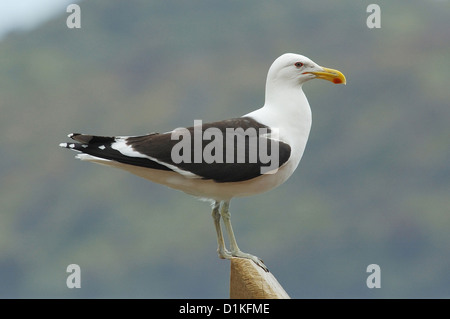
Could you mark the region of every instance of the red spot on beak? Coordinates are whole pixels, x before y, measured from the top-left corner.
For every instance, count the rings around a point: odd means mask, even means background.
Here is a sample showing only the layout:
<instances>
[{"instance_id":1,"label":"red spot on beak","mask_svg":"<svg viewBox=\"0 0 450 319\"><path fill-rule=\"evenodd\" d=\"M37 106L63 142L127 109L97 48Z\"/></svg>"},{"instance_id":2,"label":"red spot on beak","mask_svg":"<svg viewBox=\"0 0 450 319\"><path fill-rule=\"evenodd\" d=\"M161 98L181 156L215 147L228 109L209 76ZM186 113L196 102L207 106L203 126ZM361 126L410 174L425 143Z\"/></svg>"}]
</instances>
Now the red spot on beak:
<instances>
[{"instance_id":1,"label":"red spot on beak","mask_svg":"<svg viewBox=\"0 0 450 319\"><path fill-rule=\"evenodd\" d=\"M334 78L333 81L333 83L338 84L342 83L342 80L338 78Z\"/></svg>"}]
</instances>

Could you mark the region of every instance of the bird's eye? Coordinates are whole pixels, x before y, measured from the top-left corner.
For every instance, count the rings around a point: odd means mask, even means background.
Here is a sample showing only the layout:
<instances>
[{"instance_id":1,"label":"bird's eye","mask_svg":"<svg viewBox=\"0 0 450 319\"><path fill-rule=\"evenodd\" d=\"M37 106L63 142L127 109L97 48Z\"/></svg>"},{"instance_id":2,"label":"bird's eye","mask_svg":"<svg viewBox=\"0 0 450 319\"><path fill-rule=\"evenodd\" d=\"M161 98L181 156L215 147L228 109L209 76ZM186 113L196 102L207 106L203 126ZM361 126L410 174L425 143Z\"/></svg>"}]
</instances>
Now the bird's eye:
<instances>
[{"instance_id":1,"label":"bird's eye","mask_svg":"<svg viewBox=\"0 0 450 319\"><path fill-rule=\"evenodd\" d=\"M302 62L297 62L293 65L295 65L295 67L300 68L304 65Z\"/></svg>"}]
</instances>

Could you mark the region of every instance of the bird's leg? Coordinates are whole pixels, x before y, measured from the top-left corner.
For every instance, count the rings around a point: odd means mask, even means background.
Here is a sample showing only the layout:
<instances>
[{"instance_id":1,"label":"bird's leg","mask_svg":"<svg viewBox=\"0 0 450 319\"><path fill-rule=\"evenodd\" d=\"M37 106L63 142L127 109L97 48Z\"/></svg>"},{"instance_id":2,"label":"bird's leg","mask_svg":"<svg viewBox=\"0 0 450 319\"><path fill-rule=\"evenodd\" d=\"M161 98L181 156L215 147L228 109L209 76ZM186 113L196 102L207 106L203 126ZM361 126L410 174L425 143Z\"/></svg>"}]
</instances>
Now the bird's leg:
<instances>
[{"instance_id":1,"label":"bird's leg","mask_svg":"<svg viewBox=\"0 0 450 319\"><path fill-rule=\"evenodd\" d=\"M222 232L220 222L220 214L219 212L220 202L216 201L214 204L212 212L212 216L213 218L216 231L218 246L217 253L218 251L219 258L224 259L230 259L232 256L230 252L226 249Z\"/></svg>"},{"instance_id":2,"label":"bird's leg","mask_svg":"<svg viewBox=\"0 0 450 319\"><path fill-rule=\"evenodd\" d=\"M234 234L231 223L229 209L229 201L223 201L220 213L222 217L228 236L229 237L231 254L232 256L237 257L249 259L253 261L267 272L269 271L261 259L255 256L241 251L238 246Z\"/></svg>"}]
</instances>

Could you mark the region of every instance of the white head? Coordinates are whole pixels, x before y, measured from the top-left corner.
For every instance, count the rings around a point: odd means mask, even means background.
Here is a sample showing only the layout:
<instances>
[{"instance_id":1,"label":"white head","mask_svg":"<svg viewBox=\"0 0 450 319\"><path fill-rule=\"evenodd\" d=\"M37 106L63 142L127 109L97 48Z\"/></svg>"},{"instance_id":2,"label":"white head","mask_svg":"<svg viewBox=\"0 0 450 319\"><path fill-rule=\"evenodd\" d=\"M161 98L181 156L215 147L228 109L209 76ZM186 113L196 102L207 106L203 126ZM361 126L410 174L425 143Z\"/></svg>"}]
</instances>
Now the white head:
<instances>
[{"instance_id":1,"label":"white head","mask_svg":"<svg viewBox=\"0 0 450 319\"><path fill-rule=\"evenodd\" d=\"M336 84L342 83L345 84L346 82L345 76L339 71L320 66L308 58L299 54L287 53L277 58L270 67L267 77L267 86L272 85L276 83L283 86L289 86L300 87L307 81L316 78L328 80Z\"/></svg>"}]
</instances>

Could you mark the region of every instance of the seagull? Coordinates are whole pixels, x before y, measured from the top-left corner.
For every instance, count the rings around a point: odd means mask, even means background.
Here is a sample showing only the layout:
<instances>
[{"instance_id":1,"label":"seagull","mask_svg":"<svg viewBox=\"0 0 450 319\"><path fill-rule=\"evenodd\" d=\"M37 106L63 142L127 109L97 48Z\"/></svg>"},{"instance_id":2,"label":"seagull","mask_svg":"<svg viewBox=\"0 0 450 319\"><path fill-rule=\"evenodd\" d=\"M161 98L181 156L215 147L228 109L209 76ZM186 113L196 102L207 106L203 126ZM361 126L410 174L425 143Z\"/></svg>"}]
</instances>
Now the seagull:
<instances>
[{"instance_id":1,"label":"seagull","mask_svg":"<svg viewBox=\"0 0 450 319\"><path fill-rule=\"evenodd\" d=\"M284 183L293 173L297 167L305 150L312 122L310 105L302 89L303 84L312 79L324 79L336 84L346 84L346 78L340 71L320 66L305 56L291 53L285 53L276 59L270 67L266 78L265 95L265 102L262 107L240 117L214 122L204 123L200 120L194 120L194 124L186 128L179 128L163 133L152 133L140 136L98 136L75 133L67 135L76 142L61 143L60 146L77 152L78 159L122 169L141 177L208 201L212 204L212 213L218 244L217 253L222 260L237 257L249 259L268 272L267 268L261 259L256 256L240 251L231 224L229 208L231 199L266 192ZM229 249L226 247L221 226L221 218L229 239Z\"/></svg>"}]
</instances>

